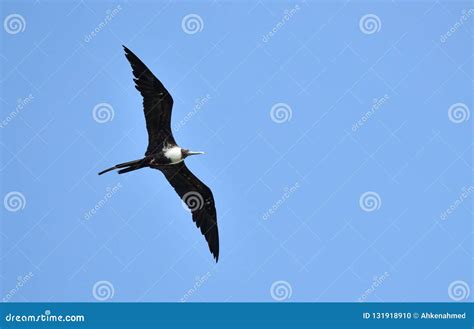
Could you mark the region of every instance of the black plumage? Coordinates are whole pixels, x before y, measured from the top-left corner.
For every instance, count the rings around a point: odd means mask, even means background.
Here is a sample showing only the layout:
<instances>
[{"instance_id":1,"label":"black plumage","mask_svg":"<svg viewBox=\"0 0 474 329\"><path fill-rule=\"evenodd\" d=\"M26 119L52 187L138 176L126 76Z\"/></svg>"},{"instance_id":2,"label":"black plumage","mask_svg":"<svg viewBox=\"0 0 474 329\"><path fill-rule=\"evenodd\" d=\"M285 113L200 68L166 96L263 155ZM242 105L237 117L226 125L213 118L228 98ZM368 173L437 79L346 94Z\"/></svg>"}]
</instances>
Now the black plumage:
<instances>
[{"instance_id":1,"label":"black plumage","mask_svg":"<svg viewBox=\"0 0 474 329\"><path fill-rule=\"evenodd\" d=\"M216 211L212 192L209 187L200 181L187 167L183 161L178 164L159 168L180 197L187 205L191 211L193 220L204 235L209 247L217 262L219 254L219 242Z\"/></svg>"},{"instance_id":2,"label":"black plumage","mask_svg":"<svg viewBox=\"0 0 474 329\"><path fill-rule=\"evenodd\" d=\"M140 92L143 97L143 106L149 139L148 147L145 155L153 154L162 150L167 145L177 145L173 137L171 129L171 115L173 103L172 97L163 85L137 56L126 47L124 45L125 54L132 67L136 89Z\"/></svg>"},{"instance_id":3,"label":"black plumage","mask_svg":"<svg viewBox=\"0 0 474 329\"><path fill-rule=\"evenodd\" d=\"M173 104L173 98L164 86L134 53L124 46L125 54L132 67L136 89L143 95L143 106L148 134L148 146L144 158L119 164L100 172L99 175L117 169L120 174L147 167L160 170L192 213L192 219L205 237L211 252L217 263L219 255L219 242L216 209L212 191L186 167L184 160L188 155L201 154L203 152L192 152L186 149L181 149L175 141L171 129L171 115Z\"/></svg>"}]
</instances>

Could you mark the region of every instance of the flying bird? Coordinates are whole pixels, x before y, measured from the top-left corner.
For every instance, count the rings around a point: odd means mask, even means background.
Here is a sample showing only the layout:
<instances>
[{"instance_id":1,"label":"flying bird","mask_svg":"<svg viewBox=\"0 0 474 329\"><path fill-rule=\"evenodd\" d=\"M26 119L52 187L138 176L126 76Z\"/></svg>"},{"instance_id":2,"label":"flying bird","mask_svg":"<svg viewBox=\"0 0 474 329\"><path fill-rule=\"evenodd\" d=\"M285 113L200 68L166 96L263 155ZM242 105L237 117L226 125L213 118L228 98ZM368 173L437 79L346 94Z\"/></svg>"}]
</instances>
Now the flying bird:
<instances>
[{"instance_id":1,"label":"flying bird","mask_svg":"<svg viewBox=\"0 0 474 329\"><path fill-rule=\"evenodd\" d=\"M173 98L164 86L138 57L131 51L124 45L125 55L131 65L134 77L135 87L143 97L143 107L148 135L148 146L144 157L140 159L118 164L99 173L100 175L118 168L118 174L122 174L147 167L161 171L191 212L193 220L207 241L210 250L217 263L219 255L219 242L216 209L212 191L187 168L184 159L192 155L204 154L204 152L195 152L179 147L174 138L171 129L171 116L173 104Z\"/></svg>"}]
</instances>

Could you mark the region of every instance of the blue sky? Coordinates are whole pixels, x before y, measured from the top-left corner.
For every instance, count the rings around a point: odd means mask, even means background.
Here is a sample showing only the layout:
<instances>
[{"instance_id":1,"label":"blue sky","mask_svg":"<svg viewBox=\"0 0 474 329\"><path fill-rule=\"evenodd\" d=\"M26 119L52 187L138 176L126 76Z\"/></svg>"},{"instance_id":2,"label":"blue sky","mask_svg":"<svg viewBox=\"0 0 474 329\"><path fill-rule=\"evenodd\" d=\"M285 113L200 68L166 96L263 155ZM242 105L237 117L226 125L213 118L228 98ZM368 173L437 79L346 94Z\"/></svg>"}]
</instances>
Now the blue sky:
<instances>
[{"instance_id":1,"label":"blue sky","mask_svg":"<svg viewBox=\"0 0 474 329\"><path fill-rule=\"evenodd\" d=\"M3 1L0 6L3 25L1 41L1 192L4 203L1 212L1 287L3 301L462 301L471 299L472 273L472 98L472 3L460 1L389 1L371 2L349 1L175 1L40 1ZM134 88L130 66L123 54L122 43L136 53L172 93L175 101L172 121L176 139L181 146L207 153L187 160L188 167L213 189L217 206L221 251L219 264L214 263L204 240L161 173L148 168L125 175L97 176L97 172L112 165L142 157L147 141L140 95Z\"/></svg>"}]
</instances>

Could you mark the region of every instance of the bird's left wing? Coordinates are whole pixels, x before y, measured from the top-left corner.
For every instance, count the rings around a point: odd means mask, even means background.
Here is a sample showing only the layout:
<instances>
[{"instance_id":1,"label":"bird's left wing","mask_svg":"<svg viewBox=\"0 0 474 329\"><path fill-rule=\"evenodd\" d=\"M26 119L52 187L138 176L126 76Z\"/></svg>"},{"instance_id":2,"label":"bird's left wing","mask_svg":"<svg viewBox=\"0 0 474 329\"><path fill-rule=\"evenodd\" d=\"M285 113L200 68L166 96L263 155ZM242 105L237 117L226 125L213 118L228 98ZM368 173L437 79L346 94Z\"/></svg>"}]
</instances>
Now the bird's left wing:
<instances>
[{"instance_id":1,"label":"bird's left wing","mask_svg":"<svg viewBox=\"0 0 474 329\"><path fill-rule=\"evenodd\" d=\"M176 145L171 129L171 117L173 102L171 95L164 86L154 75L142 61L130 50L124 46L125 54L132 67L136 89L140 92L143 97L143 106L148 134L149 140L146 155L152 154L160 151L168 144Z\"/></svg>"},{"instance_id":2,"label":"bird's left wing","mask_svg":"<svg viewBox=\"0 0 474 329\"><path fill-rule=\"evenodd\" d=\"M159 168L180 197L192 213L193 220L204 236L217 263L219 255L219 242L217 220L216 210L212 191L190 171L183 162L177 164L164 166Z\"/></svg>"}]
</instances>

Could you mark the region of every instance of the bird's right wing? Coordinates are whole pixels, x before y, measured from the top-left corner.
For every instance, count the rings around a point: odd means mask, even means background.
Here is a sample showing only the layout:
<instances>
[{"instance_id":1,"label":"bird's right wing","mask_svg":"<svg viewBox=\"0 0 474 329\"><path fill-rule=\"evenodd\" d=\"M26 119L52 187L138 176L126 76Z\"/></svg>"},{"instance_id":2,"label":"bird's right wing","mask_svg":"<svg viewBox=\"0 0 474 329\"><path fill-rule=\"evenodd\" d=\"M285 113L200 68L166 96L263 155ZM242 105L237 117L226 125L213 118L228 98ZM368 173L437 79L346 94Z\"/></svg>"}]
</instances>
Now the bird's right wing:
<instances>
[{"instance_id":1,"label":"bird's right wing","mask_svg":"<svg viewBox=\"0 0 474 329\"><path fill-rule=\"evenodd\" d=\"M182 161L178 164L163 166L159 168L180 197L192 213L193 220L204 235L210 250L217 262L219 255L219 242L217 220L216 210L212 191L191 172Z\"/></svg>"},{"instance_id":2,"label":"bird's right wing","mask_svg":"<svg viewBox=\"0 0 474 329\"><path fill-rule=\"evenodd\" d=\"M143 62L130 50L124 46L125 54L132 67L136 89L140 92L143 97L143 105L149 140L146 155L152 154L161 151L166 144L176 145L171 129L171 115L173 103L172 97L163 85L153 74Z\"/></svg>"}]
</instances>

